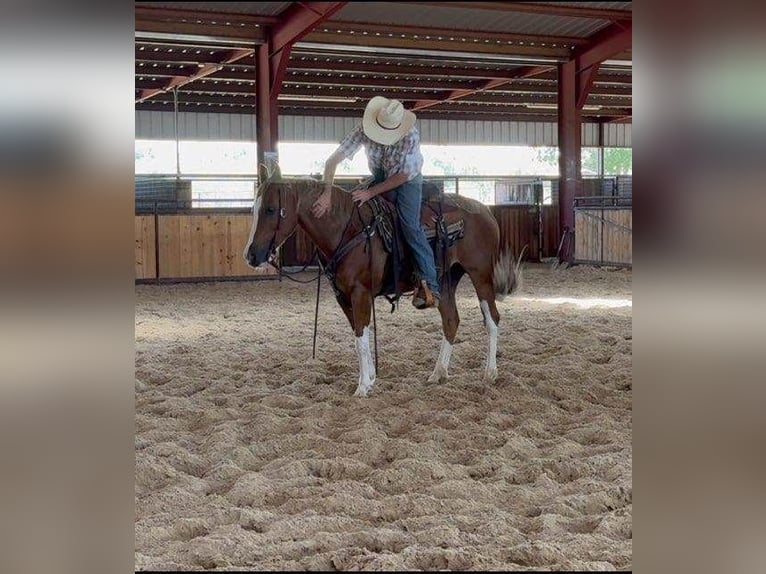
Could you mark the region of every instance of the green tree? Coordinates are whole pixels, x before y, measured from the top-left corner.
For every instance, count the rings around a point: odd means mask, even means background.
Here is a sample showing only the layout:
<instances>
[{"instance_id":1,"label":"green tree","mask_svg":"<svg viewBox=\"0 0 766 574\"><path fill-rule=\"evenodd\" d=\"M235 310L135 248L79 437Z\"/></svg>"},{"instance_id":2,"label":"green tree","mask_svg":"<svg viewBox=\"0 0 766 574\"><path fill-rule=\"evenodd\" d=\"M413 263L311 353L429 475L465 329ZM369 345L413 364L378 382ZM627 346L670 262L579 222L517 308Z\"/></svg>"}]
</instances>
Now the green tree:
<instances>
[{"instance_id":1,"label":"green tree","mask_svg":"<svg viewBox=\"0 0 766 574\"><path fill-rule=\"evenodd\" d=\"M581 157L581 169L583 173L588 172L595 174L598 174L598 148L582 148Z\"/></svg>"},{"instance_id":2,"label":"green tree","mask_svg":"<svg viewBox=\"0 0 766 574\"><path fill-rule=\"evenodd\" d=\"M559 156L558 148L554 147L539 147L536 151L537 156L536 159L539 163L546 165L551 166L558 169L558 154Z\"/></svg>"},{"instance_id":3,"label":"green tree","mask_svg":"<svg viewBox=\"0 0 766 574\"><path fill-rule=\"evenodd\" d=\"M604 173L608 175L623 175L632 174L632 148L605 148L604 153Z\"/></svg>"},{"instance_id":4,"label":"green tree","mask_svg":"<svg viewBox=\"0 0 766 574\"><path fill-rule=\"evenodd\" d=\"M605 175L621 175L632 174L632 148L604 148L604 171ZM598 148L583 148L581 158L583 170L590 170L594 173L598 173ZM543 164L554 166L558 169L558 149L554 147L546 147L537 149L537 161Z\"/></svg>"}]
</instances>

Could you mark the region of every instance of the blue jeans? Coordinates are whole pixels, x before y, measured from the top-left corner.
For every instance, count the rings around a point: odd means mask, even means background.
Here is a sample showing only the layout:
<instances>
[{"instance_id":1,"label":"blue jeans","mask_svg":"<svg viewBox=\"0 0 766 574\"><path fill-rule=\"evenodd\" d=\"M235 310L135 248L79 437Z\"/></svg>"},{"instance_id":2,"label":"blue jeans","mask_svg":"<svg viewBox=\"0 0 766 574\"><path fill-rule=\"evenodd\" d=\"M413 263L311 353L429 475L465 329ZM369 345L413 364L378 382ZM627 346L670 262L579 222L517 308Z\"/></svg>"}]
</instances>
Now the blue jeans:
<instances>
[{"instance_id":1,"label":"blue jeans","mask_svg":"<svg viewBox=\"0 0 766 574\"><path fill-rule=\"evenodd\" d=\"M383 194L385 198L395 202L404 238L412 251L416 266L421 276L426 282L430 290L436 295L440 295L440 288L437 278L433 251L426 237L420 221L422 194L422 176L419 175L395 189ZM376 183L386 179L379 171L375 176Z\"/></svg>"}]
</instances>

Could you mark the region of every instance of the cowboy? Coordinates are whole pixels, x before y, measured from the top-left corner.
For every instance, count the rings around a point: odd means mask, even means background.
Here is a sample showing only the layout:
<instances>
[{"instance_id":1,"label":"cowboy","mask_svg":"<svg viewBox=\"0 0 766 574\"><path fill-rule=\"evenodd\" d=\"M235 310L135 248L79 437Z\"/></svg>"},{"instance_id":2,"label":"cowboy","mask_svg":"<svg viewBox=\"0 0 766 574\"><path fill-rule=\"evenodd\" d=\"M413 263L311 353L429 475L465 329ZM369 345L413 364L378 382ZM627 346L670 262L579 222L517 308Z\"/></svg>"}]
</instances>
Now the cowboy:
<instances>
[{"instance_id":1,"label":"cowboy","mask_svg":"<svg viewBox=\"0 0 766 574\"><path fill-rule=\"evenodd\" d=\"M380 194L395 202L404 238L413 253L414 261L421 278L420 289L413 299L413 305L420 309L436 306L440 295L436 274L434 255L420 222L423 159L420 149L419 133L415 125L416 118L414 113L404 109L400 101L377 96L368 101L362 123L346 135L335 152L326 161L324 173L325 189L313 206L314 216L321 217L331 208L331 192L336 168L343 160L353 158L360 147L364 146L370 169L374 176L374 183L368 188L354 191L351 198L360 205Z\"/></svg>"}]
</instances>

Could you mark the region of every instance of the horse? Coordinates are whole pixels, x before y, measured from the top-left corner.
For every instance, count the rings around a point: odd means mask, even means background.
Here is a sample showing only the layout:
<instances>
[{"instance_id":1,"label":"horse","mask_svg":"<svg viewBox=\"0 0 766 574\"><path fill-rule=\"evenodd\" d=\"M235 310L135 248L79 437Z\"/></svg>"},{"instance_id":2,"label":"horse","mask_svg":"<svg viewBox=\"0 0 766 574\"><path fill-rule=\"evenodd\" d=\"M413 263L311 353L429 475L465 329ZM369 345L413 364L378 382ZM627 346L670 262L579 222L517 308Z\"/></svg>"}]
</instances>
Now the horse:
<instances>
[{"instance_id":1,"label":"horse","mask_svg":"<svg viewBox=\"0 0 766 574\"><path fill-rule=\"evenodd\" d=\"M311 207L325 186L323 182L311 179L279 179L264 182L257 191L252 211L253 215L250 237L243 254L245 261L254 268L272 260L280 246L300 227L311 238L323 260L333 264L336 298L348 320L355 335L355 345L359 366L359 378L354 396L366 397L376 382L376 371L370 348L369 327L374 297L382 295L388 259L380 233L370 233L372 216L370 201L358 207L351 199L351 194L336 186L332 187L332 209L320 218L313 216ZM451 219L461 218L463 222L463 237L447 248L441 279L441 297L437 308L441 316L443 336L437 361L428 383L446 382L452 349L460 320L456 306L455 291L461 278L467 273L475 288L489 340L483 379L486 383L494 382L498 374L496 359L500 318L495 300L516 290L519 266L513 267L513 257L509 250L500 251L500 235L498 223L488 208L480 202L453 194L444 194L445 202L452 206ZM401 281L402 292L415 289L414 280L404 275ZM335 257L343 250L342 258ZM363 234L365 241L357 241Z\"/></svg>"}]
</instances>

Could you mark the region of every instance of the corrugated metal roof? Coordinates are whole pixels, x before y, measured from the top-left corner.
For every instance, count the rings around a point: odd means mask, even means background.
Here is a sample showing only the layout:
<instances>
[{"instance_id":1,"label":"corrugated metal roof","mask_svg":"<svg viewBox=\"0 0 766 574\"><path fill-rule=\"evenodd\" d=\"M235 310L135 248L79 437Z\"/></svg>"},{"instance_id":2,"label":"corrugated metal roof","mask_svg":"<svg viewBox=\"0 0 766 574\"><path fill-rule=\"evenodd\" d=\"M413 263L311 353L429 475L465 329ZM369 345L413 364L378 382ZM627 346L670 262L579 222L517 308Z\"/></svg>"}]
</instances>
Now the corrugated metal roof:
<instances>
[{"instance_id":1,"label":"corrugated metal roof","mask_svg":"<svg viewBox=\"0 0 766 574\"><path fill-rule=\"evenodd\" d=\"M363 22L372 22L380 24L405 25L527 34L587 37L609 24L607 21L570 17L554 16L542 14L507 12L475 8L451 7L448 2L441 6L430 6L388 2L350 2L335 14L331 20Z\"/></svg>"},{"instance_id":2,"label":"corrugated metal roof","mask_svg":"<svg viewBox=\"0 0 766 574\"><path fill-rule=\"evenodd\" d=\"M217 2L213 3L187 2L141 2L141 6L171 9L193 10L198 11L221 12L248 14L267 16L277 15L289 6L293 2Z\"/></svg>"},{"instance_id":3,"label":"corrugated metal roof","mask_svg":"<svg viewBox=\"0 0 766 574\"><path fill-rule=\"evenodd\" d=\"M621 10L632 11L632 2L534 2L537 4L560 5L560 6L577 7L602 9L615 10Z\"/></svg>"},{"instance_id":4,"label":"corrugated metal roof","mask_svg":"<svg viewBox=\"0 0 766 574\"><path fill-rule=\"evenodd\" d=\"M499 71L511 71L521 64L554 64L570 56L565 39L559 40L557 49L526 38L499 41L503 33L565 37L590 34L590 30L610 25L606 19L560 16L511 10L499 3L499 9L492 10L447 3L432 5L386 2L351 2L333 17L357 24L322 24L316 38L306 37L294 47L284 92L303 97L342 95L348 97L374 89L409 102L446 95L447 90L478 87L487 79L502 77ZM136 98L145 90L163 88L171 76L188 76L207 63L215 63L225 51L221 46L205 44L203 35L198 44L172 38L173 28L169 23L167 37L136 41ZM185 89L181 109L202 112L244 112L248 107L239 104L252 97L254 57L250 56ZM497 90L489 96L470 96L488 105L482 109L460 102L434 107L428 115L449 120L522 119L519 115L511 116L524 103L547 103L555 92L548 83L538 84L521 81L517 87L527 86L528 90L514 90L512 85ZM152 2L151 6L203 11L226 10L249 14L275 14L285 9L290 2L230 3ZM599 97L615 95L603 117L622 117L630 114L630 102L622 82L599 86ZM286 113L306 113L333 116L348 114L353 105L332 106L283 106ZM138 104L138 108L161 111L168 95L158 95L146 104ZM631 3L603 2L598 7L622 10ZM366 42L359 33L389 36L380 41ZM610 65L603 64L599 75L609 77ZM556 118L550 112L530 119L545 120ZM428 29L437 29L436 38L428 38ZM545 72L546 81L555 80L555 73ZM504 99L505 88L509 88L515 96ZM594 6L590 3L571 2L571 6ZM526 102L518 95L530 92ZM390 32L397 25L403 26L399 32ZM365 22L376 23L367 31ZM320 33L325 28L338 34ZM489 46L496 39L500 47ZM396 81L396 91L388 90Z\"/></svg>"}]
</instances>

